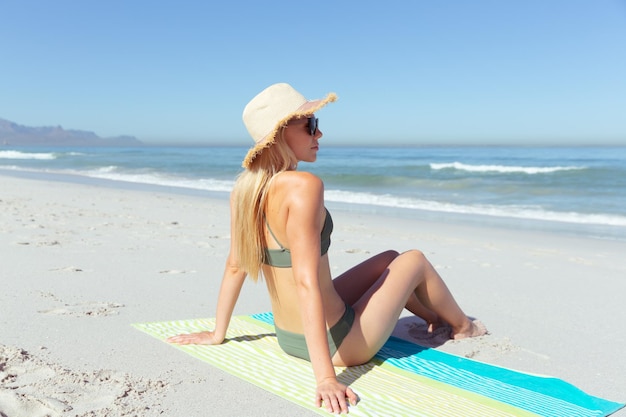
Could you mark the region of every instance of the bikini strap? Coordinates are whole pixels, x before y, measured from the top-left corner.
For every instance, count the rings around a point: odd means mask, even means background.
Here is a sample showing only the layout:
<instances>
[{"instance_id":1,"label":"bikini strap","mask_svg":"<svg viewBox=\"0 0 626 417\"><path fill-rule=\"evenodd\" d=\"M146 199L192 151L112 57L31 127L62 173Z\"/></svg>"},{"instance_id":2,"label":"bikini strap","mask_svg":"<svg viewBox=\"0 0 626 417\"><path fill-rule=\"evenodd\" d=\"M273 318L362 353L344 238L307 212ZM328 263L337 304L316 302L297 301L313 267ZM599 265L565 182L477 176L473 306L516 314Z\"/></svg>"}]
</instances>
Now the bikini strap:
<instances>
[{"instance_id":1,"label":"bikini strap","mask_svg":"<svg viewBox=\"0 0 626 417\"><path fill-rule=\"evenodd\" d=\"M286 249L280 242L276 237L271 229L264 213L264 220L267 228L270 234L275 241L279 246L281 250L285 250Z\"/></svg>"},{"instance_id":2,"label":"bikini strap","mask_svg":"<svg viewBox=\"0 0 626 417\"><path fill-rule=\"evenodd\" d=\"M275 242L279 245L280 249L284 251L288 249L283 246L279 240L278 240L270 227L266 217L265 213L263 213L263 216L265 224L267 228ZM268 189L270 188L272 183L277 176L284 172L284 170L273 175L270 179L266 186L267 190Z\"/></svg>"}]
</instances>

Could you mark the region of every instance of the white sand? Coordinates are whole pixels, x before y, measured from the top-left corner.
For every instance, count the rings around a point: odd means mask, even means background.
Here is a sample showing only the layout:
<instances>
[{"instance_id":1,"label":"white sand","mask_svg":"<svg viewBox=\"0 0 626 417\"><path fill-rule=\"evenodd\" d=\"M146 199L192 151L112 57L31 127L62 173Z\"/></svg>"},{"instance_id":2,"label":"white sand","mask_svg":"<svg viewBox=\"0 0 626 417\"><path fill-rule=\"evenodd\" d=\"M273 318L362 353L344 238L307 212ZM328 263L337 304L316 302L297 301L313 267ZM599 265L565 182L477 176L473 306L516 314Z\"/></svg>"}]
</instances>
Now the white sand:
<instances>
[{"instance_id":1,"label":"white sand","mask_svg":"<svg viewBox=\"0 0 626 417\"><path fill-rule=\"evenodd\" d=\"M0 416L209 416L308 416L314 414L201 362L132 328L130 323L214 316L217 292L228 247L228 214L227 201L152 191L141 191L0 176L0 306ZM336 224L330 257L336 274L379 250L419 248L429 256L469 315L482 319L492 334L478 339L444 343L436 338L425 340L419 321L403 316L396 334L433 344L443 350L527 372L557 376L594 395L616 401L626 401L626 362L623 350L626 343L624 295L626 291L626 243L544 233L395 218L344 212L330 206ZM235 313L246 314L270 310L264 286L251 284L245 286Z\"/></svg>"}]
</instances>

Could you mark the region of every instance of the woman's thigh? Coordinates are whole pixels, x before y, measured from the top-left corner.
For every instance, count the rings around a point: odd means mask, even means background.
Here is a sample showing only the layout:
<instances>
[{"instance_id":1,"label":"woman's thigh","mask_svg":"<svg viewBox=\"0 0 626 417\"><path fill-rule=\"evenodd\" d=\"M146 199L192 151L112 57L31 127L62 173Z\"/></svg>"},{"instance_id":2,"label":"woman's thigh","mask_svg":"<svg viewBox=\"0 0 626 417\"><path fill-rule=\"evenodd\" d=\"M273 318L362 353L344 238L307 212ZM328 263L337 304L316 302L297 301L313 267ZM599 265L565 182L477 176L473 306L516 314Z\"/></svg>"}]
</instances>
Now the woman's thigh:
<instances>
[{"instance_id":1,"label":"woman's thigh","mask_svg":"<svg viewBox=\"0 0 626 417\"><path fill-rule=\"evenodd\" d=\"M354 365L366 362L374 356L390 336L409 297L413 293L419 282L425 260L424 256L418 251L409 251L398 256L391 262L380 276L364 291L362 295L353 305L355 312L355 321L351 330L342 343L334 359L336 365Z\"/></svg>"},{"instance_id":2,"label":"woman's thigh","mask_svg":"<svg viewBox=\"0 0 626 417\"><path fill-rule=\"evenodd\" d=\"M335 278L333 282L335 289L342 299L349 305L354 305L365 293L382 275L394 259L398 256L398 252L390 250L376 255L357 265Z\"/></svg>"}]
</instances>

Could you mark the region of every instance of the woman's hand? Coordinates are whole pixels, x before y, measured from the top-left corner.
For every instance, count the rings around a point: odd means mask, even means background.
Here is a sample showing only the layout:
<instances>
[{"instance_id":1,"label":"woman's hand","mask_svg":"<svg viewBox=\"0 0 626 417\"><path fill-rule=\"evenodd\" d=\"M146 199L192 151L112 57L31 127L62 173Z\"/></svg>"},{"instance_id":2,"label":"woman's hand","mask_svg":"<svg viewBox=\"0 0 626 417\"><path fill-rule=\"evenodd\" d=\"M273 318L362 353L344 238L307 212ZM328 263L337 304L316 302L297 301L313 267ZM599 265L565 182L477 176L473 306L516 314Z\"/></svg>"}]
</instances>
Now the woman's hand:
<instances>
[{"instance_id":1,"label":"woman's hand","mask_svg":"<svg viewBox=\"0 0 626 417\"><path fill-rule=\"evenodd\" d=\"M317 385L316 400L316 406L321 407L323 403L329 413L338 414L349 413L347 401L353 406L357 404L358 396L347 386L340 383L335 379L325 379Z\"/></svg>"},{"instance_id":2,"label":"woman's hand","mask_svg":"<svg viewBox=\"0 0 626 417\"><path fill-rule=\"evenodd\" d=\"M223 343L223 338L219 338L216 336L214 331L204 331L202 332L187 334L182 334L170 337L166 339L167 342L180 345L196 344L209 345L214 345Z\"/></svg>"}]
</instances>

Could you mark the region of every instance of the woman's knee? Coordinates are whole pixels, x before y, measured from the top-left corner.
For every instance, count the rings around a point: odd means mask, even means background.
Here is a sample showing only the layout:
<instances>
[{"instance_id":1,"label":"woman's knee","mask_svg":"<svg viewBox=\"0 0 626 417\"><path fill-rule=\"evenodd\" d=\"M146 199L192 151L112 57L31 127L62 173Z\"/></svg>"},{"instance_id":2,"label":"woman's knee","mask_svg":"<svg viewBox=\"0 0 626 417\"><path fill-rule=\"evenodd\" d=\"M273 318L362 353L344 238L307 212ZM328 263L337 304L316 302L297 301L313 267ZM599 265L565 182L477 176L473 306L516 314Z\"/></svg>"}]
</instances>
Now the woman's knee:
<instances>
[{"instance_id":1,"label":"woman's knee","mask_svg":"<svg viewBox=\"0 0 626 417\"><path fill-rule=\"evenodd\" d=\"M422 262L426 261L426 257L424 253L421 251L417 249L413 249L406 251L398 256L409 257L412 259L416 262Z\"/></svg>"},{"instance_id":2,"label":"woman's knee","mask_svg":"<svg viewBox=\"0 0 626 417\"><path fill-rule=\"evenodd\" d=\"M387 265L397 258L400 254L398 251L394 250L387 250L387 251L380 253L378 256L386 260Z\"/></svg>"},{"instance_id":3,"label":"woman's knee","mask_svg":"<svg viewBox=\"0 0 626 417\"><path fill-rule=\"evenodd\" d=\"M409 264L413 267L417 269L423 269L429 262L423 252L419 250L415 249L411 249L398 255L396 259L400 260Z\"/></svg>"}]
</instances>

